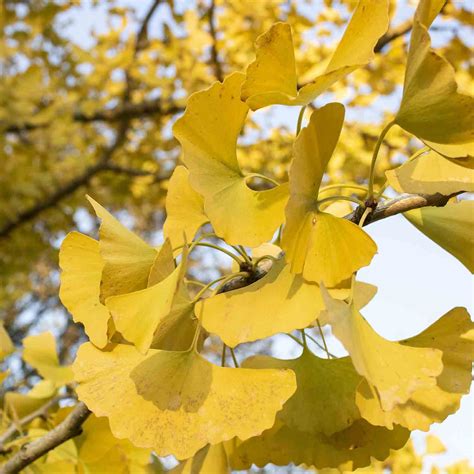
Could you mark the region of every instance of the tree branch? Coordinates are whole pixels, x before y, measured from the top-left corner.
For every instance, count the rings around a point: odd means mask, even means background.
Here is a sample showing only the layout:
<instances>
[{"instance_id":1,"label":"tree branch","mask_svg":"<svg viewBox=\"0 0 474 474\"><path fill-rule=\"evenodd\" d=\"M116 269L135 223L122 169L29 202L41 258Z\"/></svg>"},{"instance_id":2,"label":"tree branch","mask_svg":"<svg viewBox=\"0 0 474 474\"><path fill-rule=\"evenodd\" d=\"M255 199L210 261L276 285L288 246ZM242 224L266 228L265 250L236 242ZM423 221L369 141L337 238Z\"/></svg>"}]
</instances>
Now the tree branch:
<instances>
[{"instance_id":1,"label":"tree branch","mask_svg":"<svg viewBox=\"0 0 474 474\"><path fill-rule=\"evenodd\" d=\"M59 396L54 398L53 398L47 402L42 406L36 410L30 413L24 417L13 423L0 435L0 454L5 452L4 445L8 440L18 432L20 432L22 428L37 418L46 418L48 411L59 403L60 399L67 398L70 396Z\"/></svg>"},{"instance_id":2,"label":"tree branch","mask_svg":"<svg viewBox=\"0 0 474 474\"><path fill-rule=\"evenodd\" d=\"M0 468L0 474L14 474L18 473L24 468L66 441L80 434L82 425L91 413L83 402L79 402L71 413L59 424L45 435L38 439L21 447L19 451L2 466Z\"/></svg>"},{"instance_id":3,"label":"tree branch","mask_svg":"<svg viewBox=\"0 0 474 474\"><path fill-rule=\"evenodd\" d=\"M425 194L403 194L394 199L383 202L376 206L374 211L368 215L364 225L366 225L383 219L392 216L412 210L425 207L442 207L446 205L451 198L462 193L462 191L447 195L437 193L429 195ZM364 209L365 208L359 206L355 211L344 217L353 222L358 223Z\"/></svg>"},{"instance_id":4,"label":"tree branch","mask_svg":"<svg viewBox=\"0 0 474 474\"><path fill-rule=\"evenodd\" d=\"M379 39L374 48L374 52L378 53L382 52L383 48L390 43L396 39L404 35L412 29L413 25L412 20L408 20L404 22L393 28L391 28Z\"/></svg>"},{"instance_id":5,"label":"tree branch","mask_svg":"<svg viewBox=\"0 0 474 474\"><path fill-rule=\"evenodd\" d=\"M155 115L166 116L174 115L183 111L185 107L170 103L164 104L161 99L156 99L136 104L126 103L110 109L106 109L98 111L93 114L85 114L81 112L75 112L73 115L73 121L86 124L96 122L108 122L112 123L125 120L130 120L134 118L142 118ZM27 124L9 126L4 129L5 133L13 133L17 134L22 132L31 131L48 127L51 123L37 124Z\"/></svg>"},{"instance_id":6,"label":"tree branch","mask_svg":"<svg viewBox=\"0 0 474 474\"><path fill-rule=\"evenodd\" d=\"M221 82L223 81L223 73L221 64L218 56L217 43L217 39L215 23L215 1L211 0L210 6L208 11L209 31L212 39L211 50L211 60L214 70L214 74L217 80Z\"/></svg>"},{"instance_id":7,"label":"tree branch","mask_svg":"<svg viewBox=\"0 0 474 474\"><path fill-rule=\"evenodd\" d=\"M70 195L83 186L88 184L94 176L96 176L99 172L107 169L108 163L117 149L122 145L125 140L128 127L128 121L124 121L117 131L115 139L111 145L105 149L99 161L94 165L87 168L78 176L59 188L45 199L35 204L26 210L19 212L15 218L3 225L0 229L0 239L7 237L18 227L23 224L32 220L44 211L53 207L62 200Z\"/></svg>"}]
</instances>

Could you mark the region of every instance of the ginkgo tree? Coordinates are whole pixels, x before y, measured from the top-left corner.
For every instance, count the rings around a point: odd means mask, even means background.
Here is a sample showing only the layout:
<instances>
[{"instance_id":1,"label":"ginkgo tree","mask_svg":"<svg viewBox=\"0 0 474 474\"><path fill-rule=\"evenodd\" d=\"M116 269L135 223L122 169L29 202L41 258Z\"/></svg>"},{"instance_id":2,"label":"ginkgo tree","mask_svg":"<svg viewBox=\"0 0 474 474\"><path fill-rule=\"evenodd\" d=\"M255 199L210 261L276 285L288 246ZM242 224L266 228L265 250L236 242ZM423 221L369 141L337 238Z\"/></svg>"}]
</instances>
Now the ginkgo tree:
<instances>
[{"instance_id":1,"label":"ginkgo tree","mask_svg":"<svg viewBox=\"0 0 474 474\"><path fill-rule=\"evenodd\" d=\"M389 341L376 332L362 314L376 294L375 285L357 280L357 272L371 263L378 246L363 228L369 223L401 213L418 229L474 272L473 239L474 205L463 193L473 192L474 99L457 91L454 69L431 47L429 27L444 5L444 0L421 0L415 14L407 57L402 99L395 116L380 129L365 186L342 182L325 187L325 175L345 124L345 105L334 101L315 108L313 101L331 86L373 60L375 46L389 28L389 0L359 0L339 44L320 74L298 87L291 24L278 22L255 40L255 60L243 71L236 71L190 96L183 115L175 123L172 131L182 148L181 162L169 180L162 245L147 243L92 197L87 198L100 223L98 240L73 230L64 238L59 255L61 274L60 299L77 323L81 323L89 340L80 345L73 365L60 365L53 334L45 333L23 339L23 359L41 378L27 393L7 392L2 420L5 428L0 438L4 474L26 468L30 472L160 472L161 466L150 462L150 452L159 457L172 455L180 462L173 472L222 473L268 465L304 465L311 469L333 468L348 472L386 460L392 451L404 448L413 430L426 431L458 410L462 396L469 392L474 351L474 325L465 307L453 308L420 333L402 341ZM260 173L246 173L239 162L236 145L250 111L274 105L300 106L286 183ZM380 148L393 127L401 127L424 144L403 165L386 171L386 183L378 184L374 179ZM230 272L208 282L189 278L190 256L202 247L231 256L234 265ZM234 349L241 344L264 340L285 333L302 351L295 359L280 359L258 351L258 345L250 345L245 359L238 361ZM347 350L347 356L335 357L325 337L325 325ZM8 334L0 327L1 356L5 357L14 350ZM384 195L388 186L400 195L392 199ZM56 405L55 417L46 419L45 412ZM78 397L74 407L60 403ZM319 344L325 356L313 349Z\"/></svg>"}]
</instances>

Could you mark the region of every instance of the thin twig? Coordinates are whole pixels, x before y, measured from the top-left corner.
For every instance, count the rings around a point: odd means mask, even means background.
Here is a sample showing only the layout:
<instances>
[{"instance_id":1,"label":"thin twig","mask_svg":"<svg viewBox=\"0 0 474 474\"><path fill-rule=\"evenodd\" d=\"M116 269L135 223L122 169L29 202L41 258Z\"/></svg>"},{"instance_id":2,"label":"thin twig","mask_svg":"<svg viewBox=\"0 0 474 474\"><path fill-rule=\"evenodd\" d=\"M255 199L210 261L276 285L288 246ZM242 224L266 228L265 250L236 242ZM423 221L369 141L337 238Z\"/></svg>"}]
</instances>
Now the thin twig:
<instances>
[{"instance_id":1,"label":"thin twig","mask_svg":"<svg viewBox=\"0 0 474 474\"><path fill-rule=\"evenodd\" d=\"M65 398L69 398L69 396L59 396L49 400L43 405L36 410L30 413L24 417L11 424L4 432L0 434L0 453L5 452L4 446L6 442L24 427L37 418L46 418L48 411L59 403L59 401Z\"/></svg>"}]
</instances>

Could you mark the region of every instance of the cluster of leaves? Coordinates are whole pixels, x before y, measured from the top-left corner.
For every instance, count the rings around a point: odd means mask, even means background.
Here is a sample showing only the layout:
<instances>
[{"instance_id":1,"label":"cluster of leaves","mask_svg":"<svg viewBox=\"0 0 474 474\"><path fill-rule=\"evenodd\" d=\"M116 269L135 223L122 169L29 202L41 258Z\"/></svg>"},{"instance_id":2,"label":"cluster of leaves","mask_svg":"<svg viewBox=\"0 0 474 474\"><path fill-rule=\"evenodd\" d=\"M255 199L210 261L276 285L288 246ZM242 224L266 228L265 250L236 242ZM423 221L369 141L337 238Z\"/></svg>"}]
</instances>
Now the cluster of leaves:
<instances>
[{"instance_id":1,"label":"cluster of leaves","mask_svg":"<svg viewBox=\"0 0 474 474\"><path fill-rule=\"evenodd\" d=\"M182 165L175 168L168 184L163 244L155 248L136 235L93 199L88 199L101 222L98 241L79 232L69 233L60 247L61 300L76 322L82 324L90 342L82 343L73 366L60 365L52 335L47 333L24 339L24 360L44 378L26 394L7 392L4 422L29 426L25 433L7 430L2 449L7 458L17 456L18 448L68 417L68 409L61 408L52 420L29 422L31 413L50 401L78 397L94 415L85 422L82 435L66 442L30 466L38 471L69 467L80 472L98 471L113 460L133 472L149 469L149 452L182 460L176 472L226 472L253 466L303 464L317 469L334 468L350 471L385 461L391 450L402 449L414 429L425 431L457 410L463 395L469 392L474 346L474 326L465 308L454 308L421 333L403 341L390 342L375 332L359 311L375 296L376 287L356 280L357 271L370 263L378 248L362 226L405 209L407 201L381 202L387 184L399 192L419 194L408 198L407 218L425 234L459 259L470 271L474 270L472 247L473 201L457 200L460 193L473 191L473 99L458 92L453 67L431 48L428 30L445 1L421 0L414 17L401 106L377 139L368 174L368 187L342 181L335 188L352 193L334 195L334 186L321 186L344 125L345 106L335 101L313 110L304 128L306 108L332 85L373 60L375 47L389 25L389 0L360 0L335 51L317 76L299 88L291 25L279 21L256 40L256 58L244 73L236 72L189 97L184 115L172 127L182 149ZM301 107L286 183L258 172L244 173L237 157L237 141L249 111L277 104ZM395 124L425 143L404 165L387 172L387 183L375 189L375 167L382 141ZM202 246L230 255L236 264L232 272L208 283L189 279L191 255ZM258 353L248 357L239 365L233 349L241 344L264 340L282 332L303 347L300 357L286 361ZM347 357L335 358L327 346L322 329L327 324L348 352ZM319 331L327 358L316 356L308 341L312 327ZM209 336L219 336L221 353L209 356ZM12 348L7 335L3 334L6 355ZM424 199L426 203L410 206L410 200ZM235 367L226 367L229 352ZM211 361L221 355L220 366ZM428 202L442 207L423 207Z\"/></svg>"}]
</instances>

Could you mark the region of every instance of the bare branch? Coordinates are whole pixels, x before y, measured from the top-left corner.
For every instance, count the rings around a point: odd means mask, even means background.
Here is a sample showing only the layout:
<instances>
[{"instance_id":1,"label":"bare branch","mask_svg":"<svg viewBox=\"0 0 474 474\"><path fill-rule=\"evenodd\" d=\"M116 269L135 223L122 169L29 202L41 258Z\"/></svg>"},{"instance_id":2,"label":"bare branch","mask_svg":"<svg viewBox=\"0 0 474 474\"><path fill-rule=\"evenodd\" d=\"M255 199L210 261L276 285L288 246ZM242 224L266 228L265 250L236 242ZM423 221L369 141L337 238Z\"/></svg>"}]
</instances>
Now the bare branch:
<instances>
[{"instance_id":1,"label":"bare branch","mask_svg":"<svg viewBox=\"0 0 474 474\"><path fill-rule=\"evenodd\" d=\"M0 474L14 474L18 473L24 468L58 446L81 433L81 427L91 413L83 402L79 402L74 409L63 421L41 438L25 445L11 458L0 468Z\"/></svg>"},{"instance_id":2,"label":"bare branch","mask_svg":"<svg viewBox=\"0 0 474 474\"><path fill-rule=\"evenodd\" d=\"M64 185L61 186L49 196L25 210L18 213L16 217L4 225L0 229L0 239L7 237L19 226L37 217L40 213L53 207L62 200L72 194L81 187L88 184L94 176L107 168L108 162L112 157L116 150L122 145L125 140L128 127L128 121L124 121L121 125L112 144L105 149L99 161L95 164L85 169L83 173L73 179Z\"/></svg>"},{"instance_id":3,"label":"bare branch","mask_svg":"<svg viewBox=\"0 0 474 474\"><path fill-rule=\"evenodd\" d=\"M125 120L125 119L142 118L155 115L163 116L169 116L174 115L183 111L184 107L170 102L165 104L161 99L157 99L135 104L127 103L108 109L98 111L93 114L87 115L81 112L77 112L73 114L73 121L80 123L108 122L112 123ZM51 125L50 123L38 124L27 124L9 126L4 129L5 133L20 133L45 128Z\"/></svg>"},{"instance_id":4,"label":"bare branch","mask_svg":"<svg viewBox=\"0 0 474 474\"><path fill-rule=\"evenodd\" d=\"M214 74L217 80L222 82L224 78L221 64L219 59L217 47L217 37L215 23L215 1L211 0L210 6L208 11L209 31L212 39L211 50L211 60L214 70Z\"/></svg>"}]
</instances>

